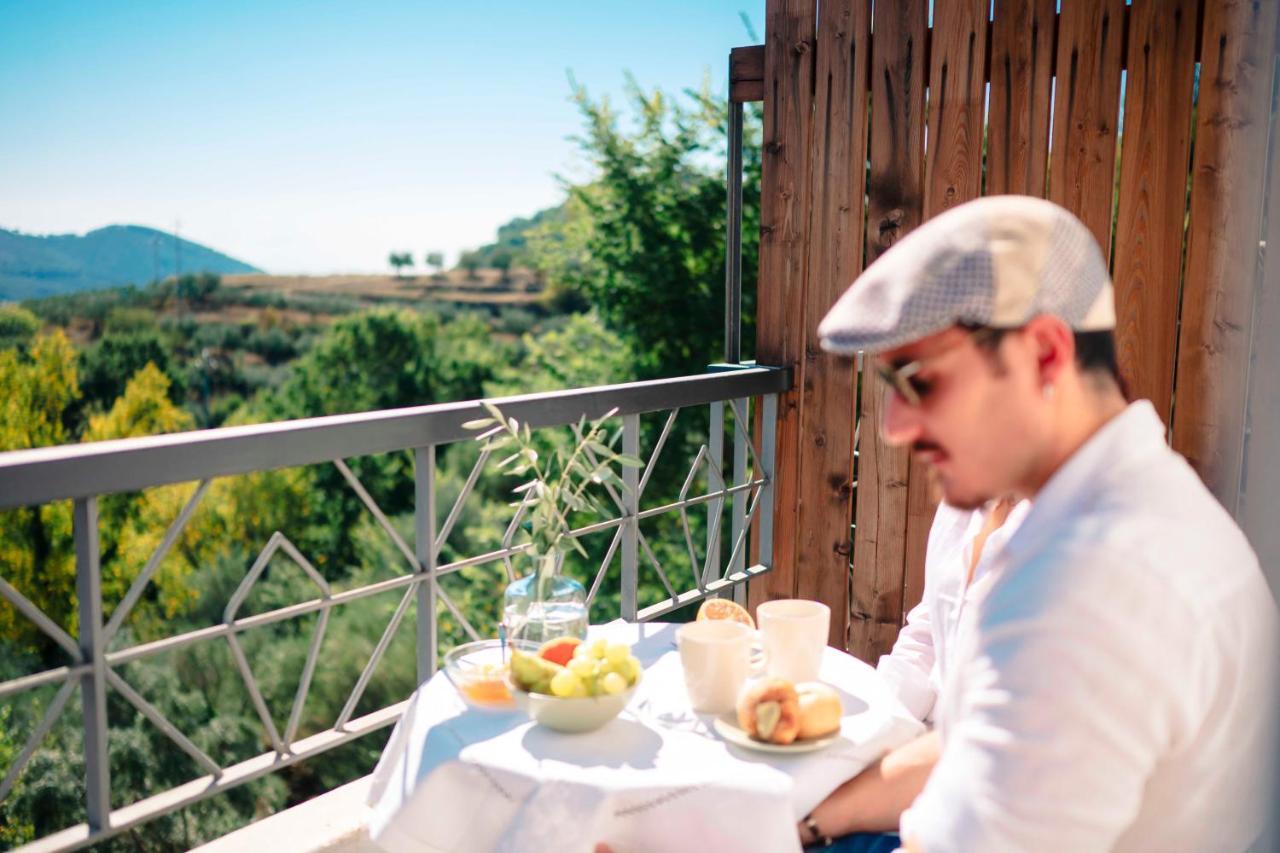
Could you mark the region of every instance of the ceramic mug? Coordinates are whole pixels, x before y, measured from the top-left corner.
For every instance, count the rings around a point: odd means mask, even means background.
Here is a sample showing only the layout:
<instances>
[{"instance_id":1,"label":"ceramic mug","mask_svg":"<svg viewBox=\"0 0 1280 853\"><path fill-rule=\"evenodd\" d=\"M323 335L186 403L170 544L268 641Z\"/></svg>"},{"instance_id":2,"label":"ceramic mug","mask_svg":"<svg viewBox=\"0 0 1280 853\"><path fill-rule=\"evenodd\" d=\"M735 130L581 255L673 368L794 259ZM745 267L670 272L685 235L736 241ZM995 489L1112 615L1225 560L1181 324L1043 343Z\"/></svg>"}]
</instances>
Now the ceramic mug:
<instances>
[{"instance_id":1,"label":"ceramic mug","mask_svg":"<svg viewBox=\"0 0 1280 853\"><path fill-rule=\"evenodd\" d=\"M766 659L766 670L769 676L787 679L796 683L818 680L824 650L828 642L830 618L830 608L821 602L799 599L785 599L761 603L757 608L756 617Z\"/></svg>"},{"instance_id":2,"label":"ceramic mug","mask_svg":"<svg viewBox=\"0 0 1280 853\"><path fill-rule=\"evenodd\" d=\"M724 620L712 620L686 623L677 629L676 638L687 690L694 710L703 713L723 714L735 707L738 693L747 677L759 669L759 661L753 661L753 646L756 642L756 632L741 623Z\"/></svg>"}]
</instances>

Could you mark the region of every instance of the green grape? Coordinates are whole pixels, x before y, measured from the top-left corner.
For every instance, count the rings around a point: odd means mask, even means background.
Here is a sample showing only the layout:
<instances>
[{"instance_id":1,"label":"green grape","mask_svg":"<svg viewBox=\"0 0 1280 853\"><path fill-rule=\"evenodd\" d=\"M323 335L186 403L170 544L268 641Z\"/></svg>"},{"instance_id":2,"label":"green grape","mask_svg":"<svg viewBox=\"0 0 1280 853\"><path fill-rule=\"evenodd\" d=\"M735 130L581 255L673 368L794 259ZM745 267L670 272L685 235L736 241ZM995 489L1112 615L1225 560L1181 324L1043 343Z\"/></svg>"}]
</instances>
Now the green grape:
<instances>
[{"instance_id":1,"label":"green grape","mask_svg":"<svg viewBox=\"0 0 1280 853\"><path fill-rule=\"evenodd\" d=\"M550 683L550 688L552 695L562 698L585 694L585 686L577 675L568 669L563 669L553 676Z\"/></svg>"},{"instance_id":2,"label":"green grape","mask_svg":"<svg viewBox=\"0 0 1280 853\"><path fill-rule=\"evenodd\" d=\"M576 646L573 652L573 658L590 658L593 656L592 645L584 642Z\"/></svg>"},{"instance_id":3,"label":"green grape","mask_svg":"<svg viewBox=\"0 0 1280 853\"><path fill-rule=\"evenodd\" d=\"M629 685L634 684L638 679L642 671L642 667L639 660L633 655L629 655L622 664L621 674L625 677Z\"/></svg>"},{"instance_id":4,"label":"green grape","mask_svg":"<svg viewBox=\"0 0 1280 853\"><path fill-rule=\"evenodd\" d=\"M594 641L591 645L591 653L594 658L604 658L609 644L606 640L602 638Z\"/></svg>"},{"instance_id":5,"label":"green grape","mask_svg":"<svg viewBox=\"0 0 1280 853\"><path fill-rule=\"evenodd\" d=\"M570 661L568 668L578 677L584 679L588 679L594 677L597 669L596 662L589 658L581 657L583 658L576 657Z\"/></svg>"},{"instance_id":6,"label":"green grape","mask_svg":"<svg viewBox=\"0 0 1280 853\"><path fill-rule=\"evenodd\" d=\"M619 664L626 660L630 655L630 648L622 644L608 644L604 657L611 664Z\"/></svg>"},{"instance_id":7,"label":"green grape","mask_svg":"<svg viewBox=\"0 0 1280 853\"><path fill-rule=\"evenodd\" d=\"M623 692L628 686L627 680L620 674L616 672L609 672L601 680L599 685L603 692L610 695L617 694Z\"/></svg>"}]
</instances>

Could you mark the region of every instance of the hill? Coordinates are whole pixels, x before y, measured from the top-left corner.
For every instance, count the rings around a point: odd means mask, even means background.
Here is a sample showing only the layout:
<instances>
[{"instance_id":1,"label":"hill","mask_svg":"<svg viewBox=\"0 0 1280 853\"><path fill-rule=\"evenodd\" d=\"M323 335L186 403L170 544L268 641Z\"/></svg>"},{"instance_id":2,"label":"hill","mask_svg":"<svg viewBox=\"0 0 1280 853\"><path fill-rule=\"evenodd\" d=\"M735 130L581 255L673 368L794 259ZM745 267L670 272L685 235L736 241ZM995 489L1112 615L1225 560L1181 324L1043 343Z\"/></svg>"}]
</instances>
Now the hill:
<instances>
[{"instance_id":1,"label":"hill","mask_svg":"<svg viewBox=\"0 0 1280 853\"><path fill-rule=\"evenodd\" d=\"M28 299L133 283L140 284L176 275L180 263L182 273L204 272L227 274L260 272L256 268L204 246L155 229L131 225L114 225L81 234L38 236L0 229L0 300Z\"/></svg>"}]
</instances>

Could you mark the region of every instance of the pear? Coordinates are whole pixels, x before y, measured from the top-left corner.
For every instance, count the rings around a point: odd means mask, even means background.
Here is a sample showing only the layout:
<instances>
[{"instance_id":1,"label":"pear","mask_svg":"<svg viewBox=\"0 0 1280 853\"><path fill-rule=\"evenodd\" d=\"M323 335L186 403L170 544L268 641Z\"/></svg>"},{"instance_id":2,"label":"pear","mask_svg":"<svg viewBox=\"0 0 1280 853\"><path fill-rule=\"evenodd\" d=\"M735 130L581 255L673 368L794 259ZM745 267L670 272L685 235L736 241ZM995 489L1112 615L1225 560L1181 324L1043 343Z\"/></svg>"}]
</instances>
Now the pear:
<instances>
[{"instance_id":1,"label":"pear","mask_svg":"<svg viewBox=\"0 0 1280 853\"><path fill-rule=\"evenodd\" d=\"M536 655L529 654L514 648L511 653L511 674L514 681L519 688L528 692L551 694L550 680L565 667Z\"/></svg>"}]
</instances>

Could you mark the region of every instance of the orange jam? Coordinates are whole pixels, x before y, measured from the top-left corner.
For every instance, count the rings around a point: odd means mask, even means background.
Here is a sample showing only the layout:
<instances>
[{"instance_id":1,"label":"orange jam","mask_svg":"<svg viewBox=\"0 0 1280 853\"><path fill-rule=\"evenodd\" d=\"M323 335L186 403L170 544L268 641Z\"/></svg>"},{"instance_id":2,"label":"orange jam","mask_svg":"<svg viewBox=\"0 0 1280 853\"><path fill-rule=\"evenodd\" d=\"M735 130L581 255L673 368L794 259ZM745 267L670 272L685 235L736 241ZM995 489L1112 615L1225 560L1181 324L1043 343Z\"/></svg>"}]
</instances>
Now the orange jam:
<instances>
[{"instance_id":1,"label":"orange jam","mask_svg":"<svg viewBox=\"0 0 1280 853\"><path fill-rule=\"evenodd\" d=\"M487 706L510 706L513 702L513 698L509 688L502 676L482 676L466 682L460 690L470 701L478 705Z\"/></svg>"}]
</instances>

